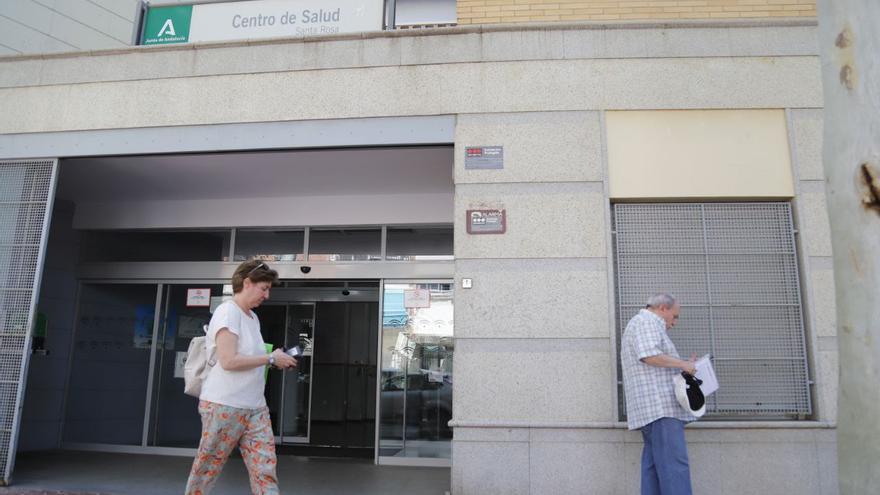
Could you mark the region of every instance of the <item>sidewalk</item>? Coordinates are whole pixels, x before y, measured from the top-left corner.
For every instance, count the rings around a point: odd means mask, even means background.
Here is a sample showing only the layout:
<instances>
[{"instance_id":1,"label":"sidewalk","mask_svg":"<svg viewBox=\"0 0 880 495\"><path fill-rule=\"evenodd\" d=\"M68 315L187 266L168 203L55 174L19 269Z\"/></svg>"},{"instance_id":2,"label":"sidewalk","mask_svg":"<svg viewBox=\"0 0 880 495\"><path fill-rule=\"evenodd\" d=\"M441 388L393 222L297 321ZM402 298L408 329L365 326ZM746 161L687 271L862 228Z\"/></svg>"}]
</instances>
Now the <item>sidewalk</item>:
<instances>
[{"instance_id":1,"label":"sidewalk","mask_svg":"<svg viewBox=\"0 0 880 495\"><path fill-rule=\"evenodd\" d=\"M59 491L37 491L31 490L21 491L17 491L13 488L0 488L0 493L4 494L25 495L105 495L94 492L81 492Z\"/></svg>"},{"instance_id":2,"label":"sidewalk","mask_svg":"<svg viewBox=\"0 0 880 495\"><path fill-rule=\"evenodd\" d=\"M180 495L184 489L192 461L189 457L94 452L49 451L20 454L17 458L11 487L0 488L0 495ZM351 459L338 459L279 456L277 470L281 492L300 495L386 495L390 493L404 493L408 495L443 495L450 490L450 468L376 466L370 461ZM225 468L211 495L239 495L250 493L246 470L240 457L232 457Z\"/></svg>"}]
</instances>

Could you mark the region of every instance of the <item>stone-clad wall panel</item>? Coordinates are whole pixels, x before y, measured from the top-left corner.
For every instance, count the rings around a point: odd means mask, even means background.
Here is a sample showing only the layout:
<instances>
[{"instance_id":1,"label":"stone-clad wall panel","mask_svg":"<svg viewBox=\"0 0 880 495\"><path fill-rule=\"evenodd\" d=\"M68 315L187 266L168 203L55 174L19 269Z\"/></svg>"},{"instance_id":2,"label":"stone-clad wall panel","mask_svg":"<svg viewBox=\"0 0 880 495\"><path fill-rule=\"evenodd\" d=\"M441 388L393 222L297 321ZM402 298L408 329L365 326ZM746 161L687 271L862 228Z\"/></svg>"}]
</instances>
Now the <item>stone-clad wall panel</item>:
<instances>
[{"instance_id":1,"label":"stone-clad wall panel","mask_svg":"<svg viewBox=\"0 0 880 495\"><path fill-rule=\"evenodd\" d=\"M509 112L660 108L669 109L806 107L822 105L818 61L815 57L674 59L617 59L473 63L241 74L163 79L160 71L155 79L0 89L0 111L17 117L0 121L0 133L15 133L249 122L395 116Z\"/></svg>"},{"instance_id":2,"label":"stone-clad wall panel","mask_svg":"<svg viewBox=\"0 0 880 495\"><path fill-rule=\"evenodd\" d=\"M455 291L455 326L456 338L611 338L612 332L609 326L608 279L604 258L586 258L582 259L553 259L457 260L456 269L459 280L464 277L471 278L473 289Z\"/></svg>"}]
</instances>

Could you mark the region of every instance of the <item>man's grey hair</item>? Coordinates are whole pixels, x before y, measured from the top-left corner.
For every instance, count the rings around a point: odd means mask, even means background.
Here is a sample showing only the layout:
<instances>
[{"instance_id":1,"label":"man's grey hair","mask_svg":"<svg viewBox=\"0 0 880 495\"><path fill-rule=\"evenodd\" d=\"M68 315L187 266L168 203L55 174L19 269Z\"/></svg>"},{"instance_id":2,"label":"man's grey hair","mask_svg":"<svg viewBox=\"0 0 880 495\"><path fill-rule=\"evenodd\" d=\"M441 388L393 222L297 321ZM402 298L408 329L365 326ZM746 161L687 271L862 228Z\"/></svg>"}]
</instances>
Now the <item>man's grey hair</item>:
<instances>
[{"instance_id":1,"label":"man's grey hair","mask_svg":"<svg viewBox=\"0 0 880 495\"><path fill-rule=\"evenodd\" d=\"M668 293L658 293L653 295L648 299L647 303L647 307L652 308L657 308L662 306L671 307L676 304L676 298Z\"/></svg>"}]
</instances>

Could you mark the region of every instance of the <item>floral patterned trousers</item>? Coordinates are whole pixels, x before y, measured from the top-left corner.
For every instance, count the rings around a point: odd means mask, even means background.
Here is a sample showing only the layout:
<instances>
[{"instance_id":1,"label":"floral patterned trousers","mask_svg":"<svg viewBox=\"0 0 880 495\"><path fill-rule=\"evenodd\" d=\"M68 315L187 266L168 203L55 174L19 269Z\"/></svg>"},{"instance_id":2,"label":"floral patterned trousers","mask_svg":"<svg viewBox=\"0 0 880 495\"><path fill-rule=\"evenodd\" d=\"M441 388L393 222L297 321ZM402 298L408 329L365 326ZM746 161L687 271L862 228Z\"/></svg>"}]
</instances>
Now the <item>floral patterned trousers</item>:
<instances>
[{"instance_id":1,"label":"floral patterned trousers","mask_svg":"<svg viewBox=\"0 0 880 495\"><path fill-rule=\"evenodd\" d=\"M200 401L198 409L202 420L202 433L199 447L187 482L186 495L205 495L209 493L233 449L238 446L248 471L251 489L254 495L279 495L277 482L275 445L268 408L254 409L244 409L227 406L207 401Z\"/></svg>"}]
</instances>

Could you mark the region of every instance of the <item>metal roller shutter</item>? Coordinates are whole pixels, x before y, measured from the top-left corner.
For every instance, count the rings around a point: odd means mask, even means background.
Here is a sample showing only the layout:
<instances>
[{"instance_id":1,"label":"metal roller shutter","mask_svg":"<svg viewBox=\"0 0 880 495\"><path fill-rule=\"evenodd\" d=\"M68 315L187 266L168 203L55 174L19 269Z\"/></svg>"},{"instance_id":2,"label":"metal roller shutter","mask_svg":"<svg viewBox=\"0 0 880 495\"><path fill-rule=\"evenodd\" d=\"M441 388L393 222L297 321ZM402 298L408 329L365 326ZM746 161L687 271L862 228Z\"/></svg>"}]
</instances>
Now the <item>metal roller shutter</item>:
<instances>
[{"instance_id":1,"label":"metal roller shutter","mask_svg":"<svg viewBox=\"0 0 880 495\"><path fill-rule=\"evenodd\" d=\"M668 292L676 296L683 308L680 323L669 333L682 356L711 354L721 388L707 403L709 414L718 417L793 418L812 414L795 237L790 203L745 203L668 204L613 204L613 235L616 269L618 341L625 325L654 292ZM624 412L623 392L620 386L621 408Z\"/></svg>"}]
</instances>

